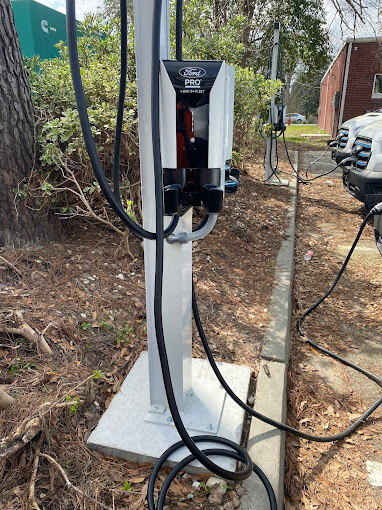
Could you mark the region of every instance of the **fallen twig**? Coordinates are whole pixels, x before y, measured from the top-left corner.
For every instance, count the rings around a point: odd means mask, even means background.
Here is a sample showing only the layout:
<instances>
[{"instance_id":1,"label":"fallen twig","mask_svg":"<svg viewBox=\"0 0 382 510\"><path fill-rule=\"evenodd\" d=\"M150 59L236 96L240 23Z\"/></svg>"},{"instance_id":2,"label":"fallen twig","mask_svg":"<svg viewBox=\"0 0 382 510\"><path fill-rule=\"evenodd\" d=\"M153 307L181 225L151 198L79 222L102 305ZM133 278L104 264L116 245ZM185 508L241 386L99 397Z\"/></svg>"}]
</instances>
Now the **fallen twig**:
<instances>
[{"instance_id":1,"label":"fallen twig","mask_svg":"<svg viewBox=\"0 0 382 510\"><path fill-rule=\"evenodd\" d=\"M23 275L25 274L10 262L2 256L0 254L0 260L4 263L21 277L25 276Z\"/></svg>"},{"instance_id":2,"label":"fallen twig","mask_svg":"<svg viewBox=\"0 0 382 510\"><path fill-rule=\"evenodd\" d=\"M72 484L69 479L63 468L59 465L57 461L50 456L46 454L40 452L40 456L45 458L54 465L64 479L66 484L68 488L72 489L75 492L99 505L100 507L105 509L108 510L112 510L112 508L108 506L105 505L94 498L88 495L80 489Z\"/></svg>"},{"instance_id":3,"label":"fallen twig","mask_svg":"<svg viewBox=\"0 0 382 510\"><path fill-rule=\"evenodd\" d=\"M3 333L22 336L32 343L37 347L39 351L52 357L52 351L45 339L42 335L38 333L27 324L23 323L19 328L12 327L0 326L0 333Z\"/></svg>"},{"instance_id":4,"label":"fallen twig","mask_svg":"<svg viewBox=\"0 0 382 510\"><path fill-rule=\"evenodd\" d=\"M69 407L78 404L86 404L94 400L94 391L91 385L88 389L88 394L82 399L65 402L61 402L71 393L81 386L91 381L94 376L94 373L78 384L63 396L58 399L54 402L46 402L35 411L35 416L26 418L17 428L15 432L10 436L0 439L0 460L5 459L15 454L23 448L35 437L43 430L43 417L50 411L55 408Z\"/></svg>"},{"instance_id":5,"label":"fallen twig","mask_svg":"<svg viewBox=\"0 0 382 510\"><path fill-rule=\"evenodd\" d=\"M31 419L28 418L18 427L13 435L9 437L9 436L0 440L0 459L5 459L13 455L19 451L35 437L41 432L42 428L42 421L37 417Z\"/></svg>"},{"instance_id":6,"label":"fallen twig","mask_svg":"<svg viewBox=\"0 0 382 510\"><path fill-rule=\"evenodd\" d=\"M43 435L42 434L38 441L36 447L35 455L33 464L33 468L30 481L29 492L29 501L32 507L36 510L41 510L37 503L35 499L35 484L38 466L40 454L40 447L43 439Z\"/></svg>"}]
</instances>

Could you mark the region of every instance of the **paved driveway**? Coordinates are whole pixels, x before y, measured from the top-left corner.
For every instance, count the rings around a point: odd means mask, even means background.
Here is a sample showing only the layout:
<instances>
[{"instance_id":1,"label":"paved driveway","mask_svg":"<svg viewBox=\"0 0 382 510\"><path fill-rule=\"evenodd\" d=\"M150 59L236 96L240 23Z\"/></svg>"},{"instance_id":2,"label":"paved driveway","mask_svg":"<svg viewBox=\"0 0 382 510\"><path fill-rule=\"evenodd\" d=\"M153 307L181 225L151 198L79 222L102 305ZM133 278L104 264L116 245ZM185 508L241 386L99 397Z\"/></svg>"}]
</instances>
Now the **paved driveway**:
<instances>
[{"instance_id":1,"label":"paved driveway","mask_svg":"<svg viewBox=\"0 0 382 510\"><path fill-rule=\"evenodd\" d=\"M310 167L310 172L315 175L324 173L328 172L334 168L335 164L331 158L331 152L328 151L319 161ZM302 174L308 166L314 161L322 155L323 151L304 151L302 154L302 165L299 167ZM328 178L338 177L336 178L342 177L342 168L337 168L333 173L329 174Z\"/></svg>"}]
</instances>

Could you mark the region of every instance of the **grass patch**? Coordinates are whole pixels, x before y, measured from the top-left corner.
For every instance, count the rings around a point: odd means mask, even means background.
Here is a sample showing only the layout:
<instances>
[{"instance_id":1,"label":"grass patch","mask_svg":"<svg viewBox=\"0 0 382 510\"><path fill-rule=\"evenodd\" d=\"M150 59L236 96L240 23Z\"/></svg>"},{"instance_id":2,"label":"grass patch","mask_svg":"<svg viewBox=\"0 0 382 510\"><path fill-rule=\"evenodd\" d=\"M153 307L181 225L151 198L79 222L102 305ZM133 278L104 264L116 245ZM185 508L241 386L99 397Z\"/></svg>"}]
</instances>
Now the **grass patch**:
<instances>
[{"instance_id":1,"label":"grass patch","mask_svg":"<svg viewBox=\"0 0 382 510\"><path fill-rule=\"evenodd\" d=\"M286 126L285 136L286 142L313 149L317 148L321 148L322 146L326 147L326 140L330 139L330 135L326 133L326 131L319 129L317 125L295 124ZM326 135L324 136L304 136L302 135Z\"/></svg>"}]
</instances>

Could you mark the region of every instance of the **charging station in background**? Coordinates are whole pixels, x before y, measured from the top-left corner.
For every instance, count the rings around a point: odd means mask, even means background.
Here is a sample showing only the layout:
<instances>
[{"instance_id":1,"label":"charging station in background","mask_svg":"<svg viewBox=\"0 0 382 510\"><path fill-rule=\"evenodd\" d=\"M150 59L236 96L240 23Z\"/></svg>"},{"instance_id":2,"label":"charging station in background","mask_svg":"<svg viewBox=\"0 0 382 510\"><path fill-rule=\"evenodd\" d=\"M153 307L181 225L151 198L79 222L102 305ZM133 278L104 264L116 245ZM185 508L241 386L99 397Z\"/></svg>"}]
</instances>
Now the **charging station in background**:
<instances>
[{"instance_id":1,"label":"charging station in background","mask_svg":"<svg viewBox=\"0 0 382 510\"><path fill-rule=\"evenodd\" d=\"M225 189L229 192L236 191L238 183L238 171L230 167L232 155L234 80L234 68L223 61L170 61L169 34L169 0L164 0L162 4L160 59L160 131L165 215L180 214L179 224L173 233L164 243L163 289L162 308L164 335L176 400L183 422L190 434L199 433L222 436L240 444L245 412L229 399L206 360L192 358L192 239L198 238L198 232L192 232L192 207L202 205L210 216L202 236L214 226L217 216L222 210ZM148 350L139 357L120 389L88 440L89 447L101 452L139 461L152 461L160 457L166 448L179 440L179 435L174 426L166 398L156 340L154 318L155 242L144 239ZM151 89L152 33L146 28L152 26L153 0L134 0L134 6L142 199L143 225L146 230L155 231L155 204L151 117ZM240 398L246 402L251 371L249 367L218 363L220 370ZM220 463L228 469L236 470L236 460L227 458ZM182 459L186 453L184 448L169 459L173 462Z\"/></svg>"},{"instance_id":2,"label":"charging station in background","mask_svg":"<svg viewBox=\"0 0 382 510\"><path fill-rule=\"evenodd\" d=\"M286 119L286 111L285 104L277 105L275 96L272 95L269 113L269 123L272 127L272 129L266 140L265 171L265 184L288 186L288 181L280 179L276 174L278 158L277 155L277 144L278 132L282 134L285 129ZM274 32L272 40L271 62L269 62L270 68L269 79L276 80L278 75L279 63L281 53L280 48L280 25L277 21L274 25Z\"/></svg>"}]
</instances>

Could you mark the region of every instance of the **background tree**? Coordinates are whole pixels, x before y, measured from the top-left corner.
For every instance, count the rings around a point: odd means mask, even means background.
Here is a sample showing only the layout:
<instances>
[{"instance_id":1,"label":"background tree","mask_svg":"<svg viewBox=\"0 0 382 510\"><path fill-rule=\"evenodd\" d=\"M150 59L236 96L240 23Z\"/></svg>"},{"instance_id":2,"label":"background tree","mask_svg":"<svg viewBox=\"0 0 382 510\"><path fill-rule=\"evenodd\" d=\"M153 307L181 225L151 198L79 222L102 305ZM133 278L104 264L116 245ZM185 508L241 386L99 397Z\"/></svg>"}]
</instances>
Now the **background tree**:
<instances>
[{"instance_id":1,"label":"background tree","mask_svg":"<svg viewBox=\"0 0 382 510\"><path fill-rule=\"evenodd\" d=\"M308 117L317 116L318 112L320 92L320 83L325 71L318 72L316 75L309 79L307 77L304 71L300 71L295 77L291 87L289 105L289 111L295 111L303 114Z\"/></svg>"},{"instance_id":2,"label":"background tree","mask_svg":"<svg viewBox=\"0 0 382 510\"><path fill-rule=\"evenodd\" d=\"M380 31L380 4L379 0L328 0L328 23L333 24L338 24L342 36L351 34L355 37L363 35L366 33L374 35Z\"/></svg>"},{"instance_id":3,"label":"background tree","mask_svg":"<svg viewBox=\"0 0 382 510\"><path fill-rule=\"evenodd\" d=\"M24 68L12 11L10 0L1 0L0 5L0 46L2 50L0 54L0 178L1 182L0 191L0 247L17 247L28 244L57 240L61 234L61 229L55 217L51 215L39 216L24 205L23 201L17 199L14 191L22 180L29 176L34 162L34 135L35 129L34 110L29 86Z\"/></svg>"},{"instance_id":4,"label":"background tree","mask_svg":"<svg viewBox=\"0 0 382 510\"><path fill-rule=\"evenodd\" d=\"M98 14L103 18L107 20L119 19L120 15L120 0L103 0L103 3L99 6L98 10ZM129 20L133 22L133 0L127 0L127 7Z\"/></svg>"},{"instance_id":5,"label":"background tree","mask_svg":"<svg viewBox=\"0 0 382 510\"><path fill-rule=\"evenodd\" d=\"M285 86L285 102L288 106L290 86L297 69L303 69L305 77L309 81L316 75L318 71L327 66L330 61L331 51L326 23L326 16L322 0L289 0L282 2L272 0L265 2L257 0L250 0L244 2L245 8L248 12L248 28L244 35L243 43L246 47L246 59L252 61L256 70L266 73L268 66L268 53L265 49L272 39L274 22L279 21L281 26L280 35L282 50L282 76Z\"/></svg>"}]
</instances>

